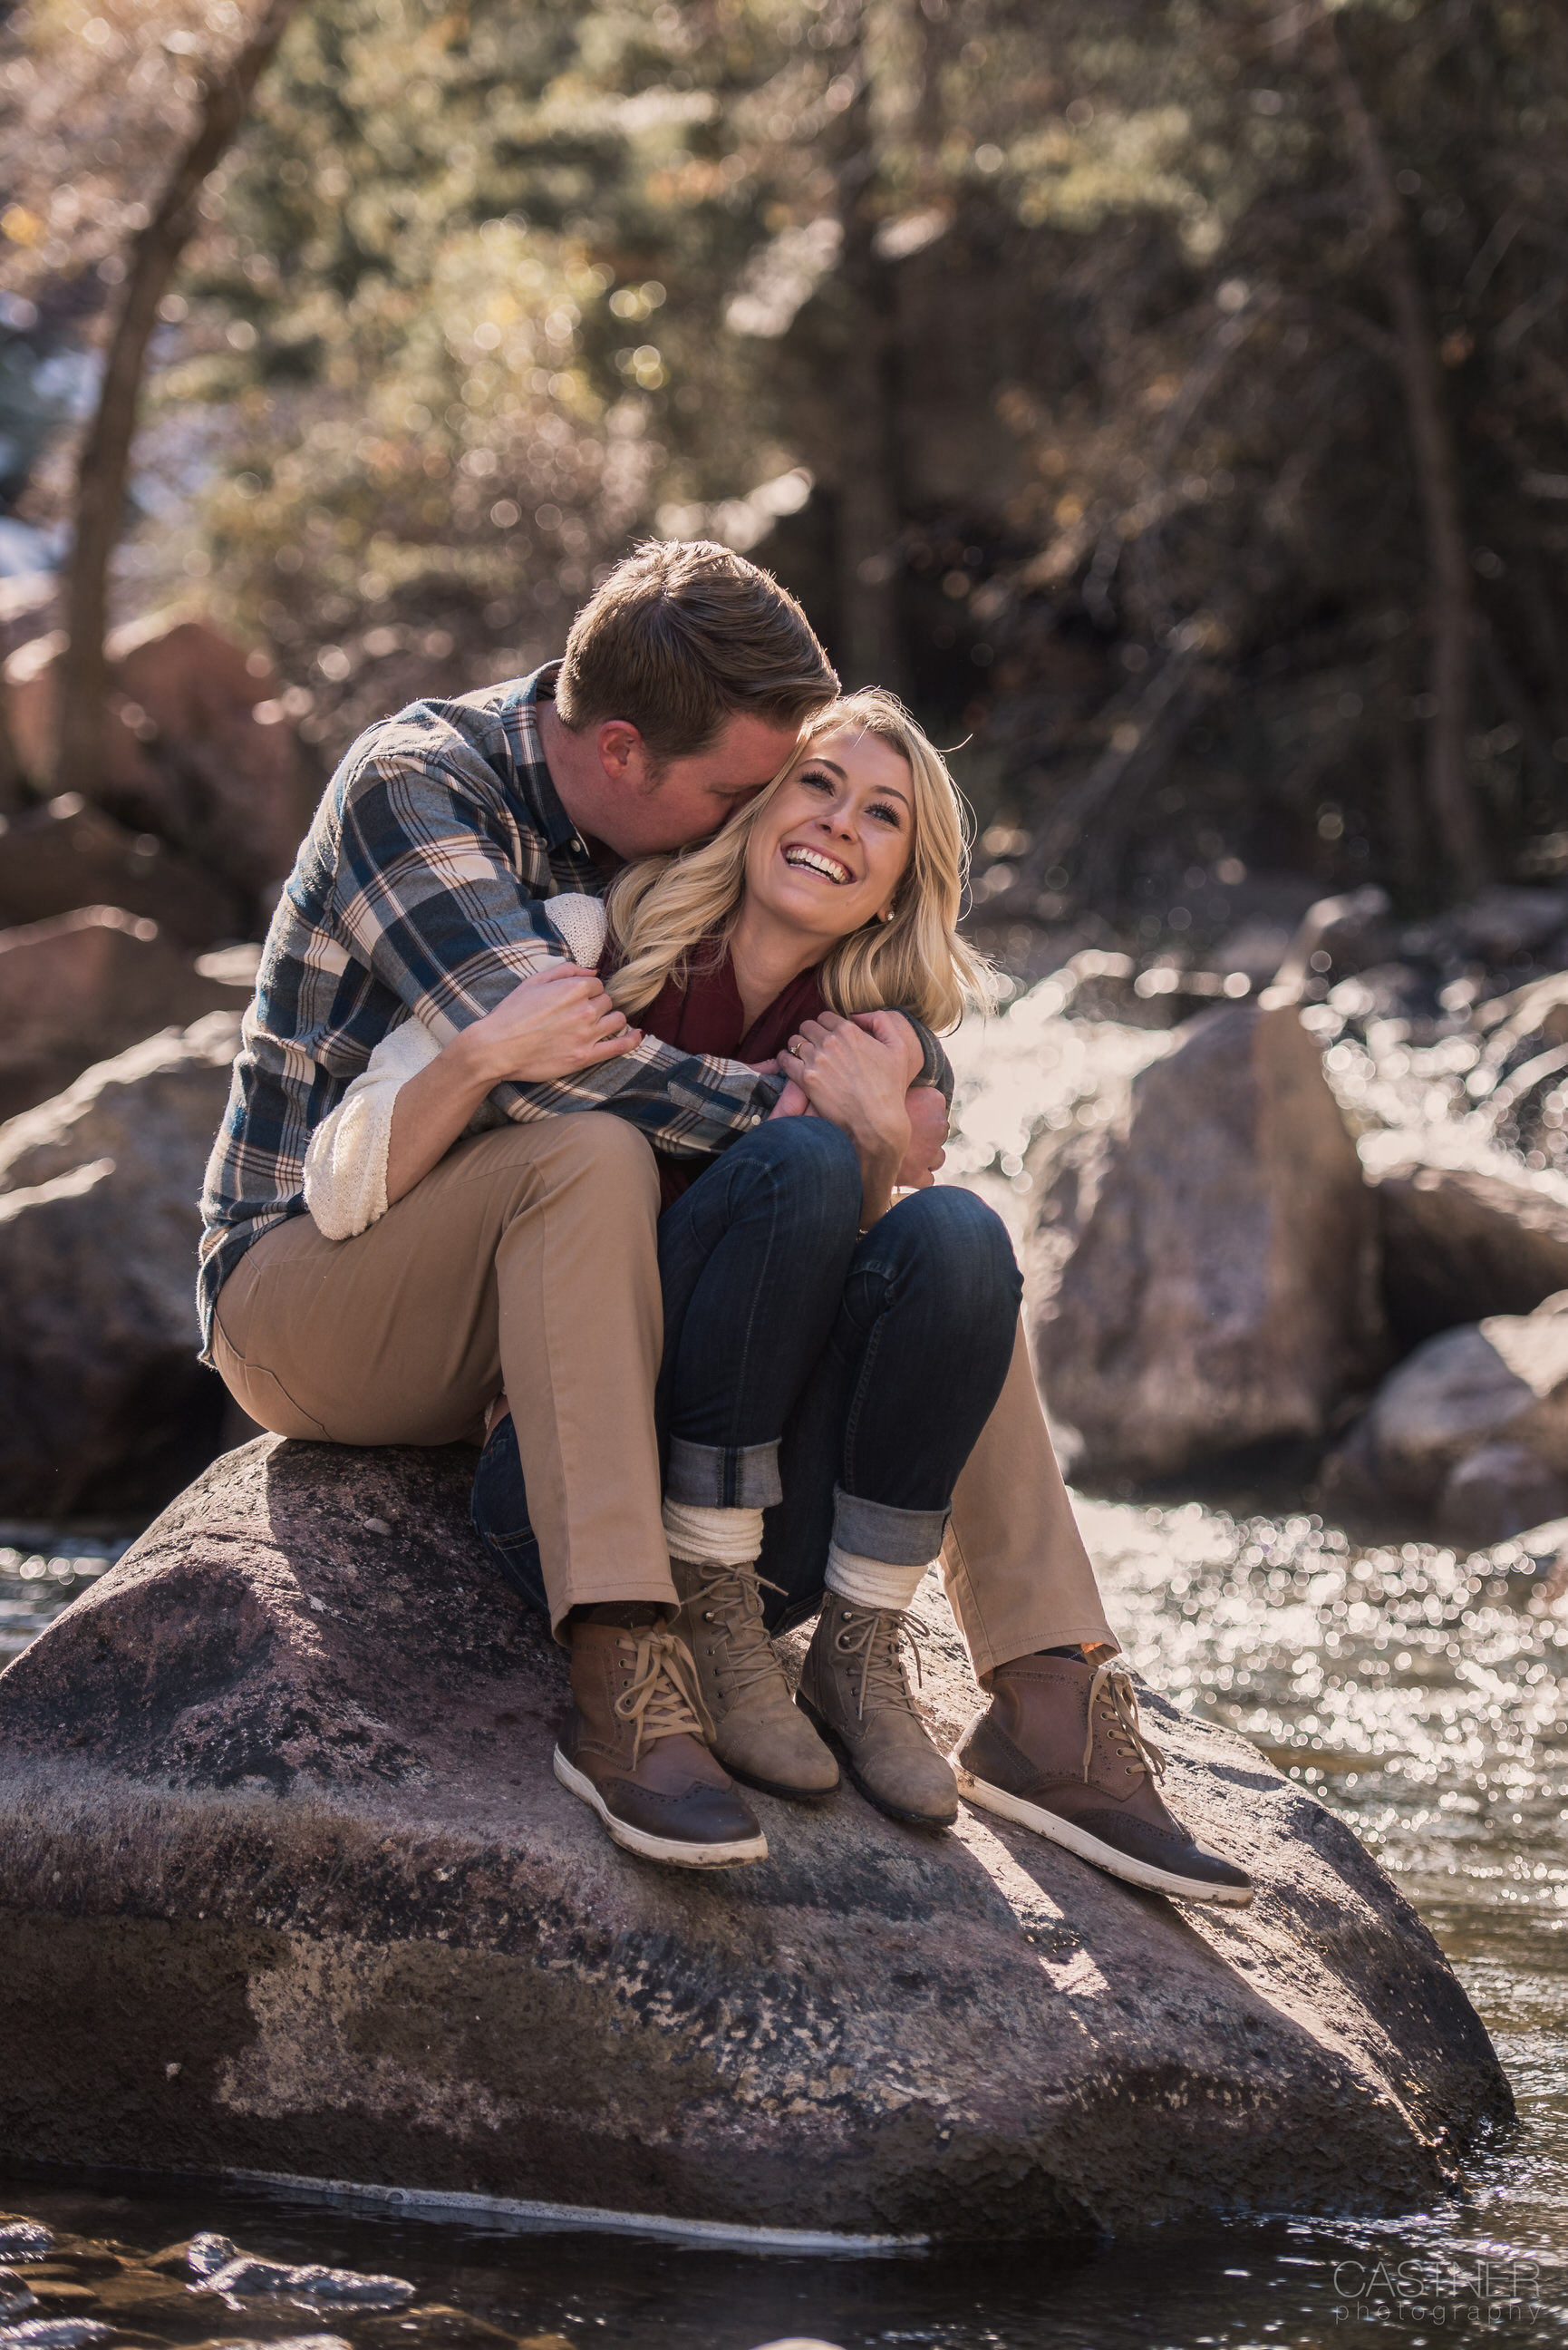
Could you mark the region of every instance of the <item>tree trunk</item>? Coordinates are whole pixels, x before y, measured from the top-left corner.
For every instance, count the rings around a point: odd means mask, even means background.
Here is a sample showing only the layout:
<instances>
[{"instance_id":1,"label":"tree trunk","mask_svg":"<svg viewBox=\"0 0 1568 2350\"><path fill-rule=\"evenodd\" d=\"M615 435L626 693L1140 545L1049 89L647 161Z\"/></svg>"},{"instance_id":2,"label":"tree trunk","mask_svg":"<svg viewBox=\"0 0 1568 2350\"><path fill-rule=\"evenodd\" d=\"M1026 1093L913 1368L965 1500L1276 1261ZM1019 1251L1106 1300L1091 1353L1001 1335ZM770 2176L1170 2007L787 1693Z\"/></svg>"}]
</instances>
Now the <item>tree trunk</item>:
<instances>
[{"instance_id":1,"label":"tree trunk","mask_svg":"<svg viewBox=\"0 0 1568 2350\"><path fill-rule=\"evenodd\" d=\"M1419 786L1407 729L1399 729L1393 739L1385 786L1386 836L1399 901L1407 912L1421 905L1426 899L1428 827L1422 820Z\"/></svg>"},{"instance_id":2,"label":"tree trunk","mask_svg":"<svg viewBox=\"0 0 1568 2350\"><path fill-rule=\"evenodd\" d=\"M195 131L171 171L151 221L131 244L124 293L111 328L98 406L78 459L74 508L74 540L65 585L67 647L58 671L53 787L90 793L99 779L108 680L104 644L107 625L109 567L123 516L130 458L147 348L164 295L194 228L200 191L244 121L257 79L272 58L298 0L266 0L249 38L226 67L208 76Z\"/></svg>"},{"instance_id":3,"label":"tree trunk","mask_svg":"<svg viewBox=\"0 0 1568 2350\"><path fill-rule=\"evenodd\" d=\"M898 612L902 521L895 439L897 328L890 265L875 253L877 156L862 21L851 54L859 86L845 115L845 153L838 175L838 211L844 236L838 276L847 307L846 332L839 375L840 480L838 539L839 665L847 689L877 682L901 693L904 666Z\"/></svg>"},{"instance_id":4,"label":"tree trunk","mask_svg":"<svg viewBox=\"0 0 1568 2350\"><path fill-rule=\"evenodd\" d=\"M1430 577L1428 695L1436 706L1428 724L1425 769L1428 807L1451 880L1468 894L1486 877L1490 862L1464 748L1474 647L1472 583L1466 556L1457 445L1446 400L1441 362L1426 307L1404 207L1378 130L1345 54L1334 17L1324 13L1316 23L1335 97L1362 179L1398 349L1411 450L1426 530Z\"/></svg>"},{"instance_id":5,"label":"tree trunk","mask_svg":"<svg viewBox=\"0 0 1568 2350\"><path fill-rule=\"evenodd\" d=\"M23 768L15 743L4 698L4 690L0 687L0 818L25 806L27 802L29 779Z\"/></svg>"}]
</instances>

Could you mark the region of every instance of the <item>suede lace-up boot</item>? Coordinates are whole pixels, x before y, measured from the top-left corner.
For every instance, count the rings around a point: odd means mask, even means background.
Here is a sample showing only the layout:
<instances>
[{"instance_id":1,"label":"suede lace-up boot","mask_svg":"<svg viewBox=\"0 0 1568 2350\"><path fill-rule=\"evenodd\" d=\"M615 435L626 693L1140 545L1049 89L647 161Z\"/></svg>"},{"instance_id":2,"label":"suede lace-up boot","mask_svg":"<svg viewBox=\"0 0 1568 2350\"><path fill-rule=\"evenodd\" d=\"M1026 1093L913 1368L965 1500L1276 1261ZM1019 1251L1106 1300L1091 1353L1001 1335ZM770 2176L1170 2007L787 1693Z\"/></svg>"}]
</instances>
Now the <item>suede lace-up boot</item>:
<instances>
[{"instance_id":1,"label":"suede lace-up boot","mask_svg":"<svg viewBox=\"0 0 1568 2350\"><path fill-rule=\"evenodd\" d=\"M554 1755L554 1772L562 1784L597 1813L616 1845L640 1856L686 1868L714 1868L765 1859L768 1848L759 1824L705 1742L711 1731L692 1660L683 1642L661 1625L578 1620L572 1627L571 1668L572 1705Z\"/></svg>"},{"instance_id":2,"label":"suede lace-up boot","mask_svg":"<svg viewBox=\"0 0 1568 2350\"><path fill-rule=\"evenodd\" d=\"M903 1610L867 1608L828 1591L802 1670L797 1703L836 1751L855 1784L877 1808L899 1822L936 1829L948 1827L957 1816L956 1785L950 1766L932 1746L916 1711L901 1659L904 1643L914 1636Z\"/></svg>"},{"instance_id":3,"label":"suede lace-up boot","mask_svg":"<svg viewBox=\"0 0 1568 2350\"><path fill-rule=\"evenodd\" d=\"M964 1800L1036 1831L1095 1866L1134 1885L1188 1900L1248 1907L1253 1889L1245 1872L1201 1846L1167 1807L1157 1788L1165 1768L1159 1751L1140 1732L1135 1688L1125 1666L1041 1654L1018 1659L994 1669L990 1708L976 1717L951 1756Z\"/></svg>"},{"instance_id":4,"label":"suede lace-up boot","mask_svg":"<svg viewBox=\"0 0 1568 2350\"><path fill-rule=\"evenodd\" d=\"M839 1786L839 1765L795 1704L763 1619L762 1580L753 1565L727 1565L710 1561L692 1562L671 1556L671 1568L704 1704L713 1724L712 1751L727 1770L745 1784L792 1801L818 1802Z\"/></svg>"}]
</instances>

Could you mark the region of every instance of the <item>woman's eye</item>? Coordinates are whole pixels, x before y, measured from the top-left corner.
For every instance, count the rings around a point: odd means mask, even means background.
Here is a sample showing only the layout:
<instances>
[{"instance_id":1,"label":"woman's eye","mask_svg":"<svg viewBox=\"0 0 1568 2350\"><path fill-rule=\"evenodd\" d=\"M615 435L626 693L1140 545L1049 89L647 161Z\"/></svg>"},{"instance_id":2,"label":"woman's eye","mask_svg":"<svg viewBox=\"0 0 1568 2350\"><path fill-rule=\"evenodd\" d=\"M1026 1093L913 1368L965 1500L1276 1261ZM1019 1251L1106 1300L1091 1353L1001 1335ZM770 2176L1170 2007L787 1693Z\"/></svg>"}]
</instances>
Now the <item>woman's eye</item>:
<instances>
[{"instance_id":1,"label":"woman's eye","mask_svg":"<svg viewBox=\"0 0 1568 2350\"><path fill-rule=\"evenodd\" d=\"M878 817L885 823L895 828L898 827L901 820L899 812L889 804L874 805L868 813Z\"/></svg>"},{"instance_id":2,"label":"woman's eye","mask_svg":"<svg viewBox=\"0 0 1568 2350\"><path fill-rule=\"evenodd\" d=\"M803 783L811 788L831 792L834 788L833 780L825 774L806 772L802 778Z\"/></svg>"}]
</instances>

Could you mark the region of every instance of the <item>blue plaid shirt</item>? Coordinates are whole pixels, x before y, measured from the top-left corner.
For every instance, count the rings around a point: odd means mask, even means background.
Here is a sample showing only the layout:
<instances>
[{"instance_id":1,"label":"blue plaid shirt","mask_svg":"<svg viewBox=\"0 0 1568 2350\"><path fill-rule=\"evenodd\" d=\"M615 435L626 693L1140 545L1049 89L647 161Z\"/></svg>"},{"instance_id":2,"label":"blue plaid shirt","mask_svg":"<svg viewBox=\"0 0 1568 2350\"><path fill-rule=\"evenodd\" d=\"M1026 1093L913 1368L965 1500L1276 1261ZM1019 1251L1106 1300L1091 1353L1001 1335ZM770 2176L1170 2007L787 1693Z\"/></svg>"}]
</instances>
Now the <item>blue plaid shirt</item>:
<instances>
[{"instance_id":1,"label":"blue plaid shirt","mask_svg":"<svg viewBox=\"0 0 1568 2350\"><path fill-rule=\"evenodd\" d=\"M304 1212L304 1158L310 1137L391 1028L414 1013L445 1040L492 1010L526 976L566 951L545 919L544 901L561 889L599 893L607 882L561 806L541 749L535 710L559 667L553 662L528 677L446 702L419 702L369 729L352 745L327 789L271 923L234 1066L228 1106L206 1170L198 1294L204 1359L210 1353L213 1310L221 1286L253 1242L288 1217ZM561 1080L504 1083L491 1098L516 1120L599 1108L630 1119L658 1149L680 1157L711 1157L762 1121L781 1083L726 1059L688 1054L649 1036L631 1052ZM944 1055L928 1036L926 1081L951 1083Z\"/></svg>"}]
</instances>

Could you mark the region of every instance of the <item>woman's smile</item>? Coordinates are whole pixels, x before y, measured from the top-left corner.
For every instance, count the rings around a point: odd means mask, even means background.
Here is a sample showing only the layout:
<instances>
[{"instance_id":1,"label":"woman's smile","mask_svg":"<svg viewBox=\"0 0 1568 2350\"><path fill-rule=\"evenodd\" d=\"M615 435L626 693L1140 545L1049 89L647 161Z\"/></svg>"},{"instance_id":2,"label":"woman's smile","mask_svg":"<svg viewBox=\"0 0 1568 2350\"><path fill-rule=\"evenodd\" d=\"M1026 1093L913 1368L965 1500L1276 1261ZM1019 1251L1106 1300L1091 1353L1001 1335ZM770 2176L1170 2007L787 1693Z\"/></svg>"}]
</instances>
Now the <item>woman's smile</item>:
<instances>
[{"instance_id":1,"label":"woman's smile","mask_svg":"<svg viewBox=\"0 0 1568 2350\"><path fill-rule=\"evenodd\" d=\"M857 878L847 865L817 847L799 842L785 843L782 852L784 862L796 869L819 873L834 886L846 886Z\"/></svg>"}]
</instances>

